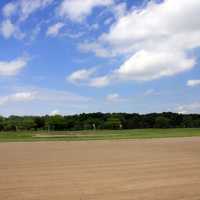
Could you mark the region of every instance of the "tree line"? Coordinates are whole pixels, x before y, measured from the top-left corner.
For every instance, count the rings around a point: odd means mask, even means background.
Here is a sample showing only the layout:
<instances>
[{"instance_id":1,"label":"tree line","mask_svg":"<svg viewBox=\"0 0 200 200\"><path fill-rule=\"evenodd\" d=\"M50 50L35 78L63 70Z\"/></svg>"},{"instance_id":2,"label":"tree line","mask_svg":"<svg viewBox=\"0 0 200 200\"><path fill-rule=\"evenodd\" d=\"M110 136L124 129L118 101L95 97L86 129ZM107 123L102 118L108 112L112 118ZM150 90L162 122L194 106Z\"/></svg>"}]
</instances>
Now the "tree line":
<instances>
[{"instance_id":1,"label":"tree line","mask_svg":"<svg viewBox=\"0 0 200 200\"><path fill-rule=\"evenodd\" d=\"M19 131L26 130L37 131L41 130L56 131L73 131L82 130L105 129L131 129L154 128L200 128L200 114L182 114L167 112L163 113L140 114L134 113L93 113L85 114L85 113L77 115L65 116L58 115L52 116L47 115L45 116L12 116L6 117L0 116L0 131Z\"/></svg>"}]
</instances>

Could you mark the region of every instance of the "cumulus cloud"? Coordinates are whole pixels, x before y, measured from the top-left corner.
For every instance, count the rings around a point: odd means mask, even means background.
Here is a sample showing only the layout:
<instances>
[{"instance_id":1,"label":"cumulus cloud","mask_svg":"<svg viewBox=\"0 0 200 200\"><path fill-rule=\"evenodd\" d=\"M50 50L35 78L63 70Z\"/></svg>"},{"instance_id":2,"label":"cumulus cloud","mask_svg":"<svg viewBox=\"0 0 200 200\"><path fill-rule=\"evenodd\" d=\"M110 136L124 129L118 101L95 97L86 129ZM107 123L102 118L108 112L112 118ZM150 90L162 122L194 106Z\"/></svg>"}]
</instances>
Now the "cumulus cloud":
<instances>
[{"instance_id":1,"label":"cumulus cloud","mask_svg":"<svg viewBox=\"0 0 200 200\"><path fill-rule=\"evenodd\" d=\"M199 31L199 19L198 21L200 2L197 0L193 0L189 1L185 0L179 0L175 1L171 0L167 0L162 3L157 4L152 1L148 4L146 8L140 10L134 9L136 10L131 11L126 15L121 17L110 29L109 33L103 35L102 38L104 40L115 46L121 47L129 45L133 46L140 44L144 45L148 42L154 41L159 39L173 39L173 36L182 36L187 33L194 33L195 31ZM178 5L179 9L176 9ZM154 43L150 44L153 45Z\"/></svg>"},{"instance_id":2,"label":"cumulus cloud","mask_svg":"<svg viewBox=\"0 0 200 200\"><path fill-rule=\"evenodd\" d=\"M58 14L63 17L66 17L73 21L80 22L86 18L87 16L91 14L93 9L97 7L108 6L113 4L113 0L83 0L85 1L79 0L63 0L63 1L59 7L58 10Z\"/></svg>"},{"instance_id":3,"label":"cumulus cloud","mask_svg":"<svg viewBox=\"0 0 200 200\"><path fill-rule=\"evenodd\" d=\"M110 74L105 75L104 78L100 77L97 80L105 79L108 85L114 79L120 80L127 80L146 81L156 79L167 76L172 76L183 72L192 69L196 64L194 55L190 55L190 51L196 48L200 47L200 20L199 22L200 14L200 0L166 0L161 3L156 3L155 1L151 1L143 8L139 9L135 8L128 11L123 15L117 19L117 21L113 24L108 32L101 35L96 41L97 45L86 49L89 51L93 51L98 57L97 49L108 51L110 55L116 55L114 56L122 55L128 58L119 67ZM90 47L88 43L86 47Z\"/></svg>"},{"instance_id":4,"label":"cumulus cloud","mask_svg":"<svg viewBox=\"0 0 200 200\"><path fill-rule=\"evenodd\" d=\"M165 51L165 52L147 51L143 50L136 53L129 59L123 64L119 67L119 69L115 71L116 75L122 79L129 80L143 80L141 81L151 80L166 76L171 76L190 69L194 66L195 62L195 58L188 58L184 53L180 52L175 52Z\"/></svg>"},{"instance_id":5,"label":"cumulus cloud","mask_svg":"<svg viewBox=\"0 0 200 200\"><path fill-rule=\"evenodd\" d=\"M99 87L104 87L112 82L132 80L139 81L147 81L157 79L161 77L172 76L191 69L195 64L195 59L189 57L183 52L161 52L147 51L143 50L137 52L124 63L117 69L112 72L112 74L106 75L101 77L97 77L92 80L90 86Z\"/></svg>"},{"instance_id":6,"label":"cumulus cloud","mask_svg":"<svg viewBox=\"0 0 200 200\"><path fill-rule=\"evenodd\" d=\"M28 59L24 57L20 58L18 58L14 60L10 61L0 61L0 76L13 76L17 74L25 67L26 67L27 63L28 63Z\"/></svg>"},{"instance_id":7,"label":"cumulus cloud","mask_svg":"<svg viewBox=\"0 0 200 200\"><path fill-rule=\"evenodd\" d=\"M63 28L64 24L60 22L57 23L49 27L46 34L49 36L50 36L54 37L58 35L61 29Z\"/></svg>"},{"instance_id":8,"label":"cumulus cloud","mask_svg":"<svg viewBox=\"0 0 200 200\"><path fill-rule=\"evenodd\" d=\"M199 86L200 84L200 80L188 80L187 82L187 86L194 87L195 86Z\"/></svg>"},{"instance_id":9,"label":"cumulus cloud","mask_svg":"<svg viewBox=\"0 0 200 200\"><path fill-rule=\"evenodd\" d=\"M78 70L69 75L67 78L68 81L75 84L86 82L88 82L91 77L95 72L95 69L81 69L79 70Z\"/></svg>"},{"instance_id":10,"label":"cumulus cloud","mask_svg":"<svg viewBox=\"0 0 200 200\"><path fill-rule=\"evenodd\" d=\"M106 86L111 80L111 77L104 76L100 77L95 77L96 71L95 67L90 69L81 69L73 72L73 73L66 77L66 80L74 84L84 84L89 86L98 88Z\"/></svg>"}]
</instances>

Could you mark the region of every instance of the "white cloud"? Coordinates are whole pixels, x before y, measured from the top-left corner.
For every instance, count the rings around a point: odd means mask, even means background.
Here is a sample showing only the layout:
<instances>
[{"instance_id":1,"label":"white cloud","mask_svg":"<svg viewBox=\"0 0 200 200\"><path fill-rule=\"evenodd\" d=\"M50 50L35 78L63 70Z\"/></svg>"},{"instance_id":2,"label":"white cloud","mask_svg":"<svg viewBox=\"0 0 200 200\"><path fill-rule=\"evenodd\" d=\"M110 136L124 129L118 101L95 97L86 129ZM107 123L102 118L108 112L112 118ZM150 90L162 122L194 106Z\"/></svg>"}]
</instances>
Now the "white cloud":
<instances>
[{"instance_id":1,"label":"white cloud","mask_svg":"<svg viewBox=\"0 0 200 200\"><path fill-rule=\"evenodd\" d=\"M125 15L127 11L127 6L125 2L117 4L112 7L112 11L115 17L116 18L117 18L121 17Z\"/></svg>"},{"instance_id":2,"label":"white cloud","mask_svg":"<svg viewBox=\"0 0 200 200\"><path fill-rule=\"evenodd\" d=\"M0 26L0 34L4 36L7 39L13 36L14 37L17 39L23 39L25 36L25 34L21 32L20 27L22 23L23 22L32 14L37 11L43 9L49 5L54 1L52 0L20 0L16 1L10 2L6 4L3 6L2 11L4 18ZM35 36L31 36L32 38Z\"/></svg>"},{"instance_id":3,"label":"white cloud","mask_svg":"<svg viewBox=\"0 0 200 200\"><path fill-rule=\"evenodd\" d=\"M36 92L21 92L17 93L11 96L12 99L18 101L29 101L33 99L34 99L35 93Z\"/></svg>"},{"instance_id":4,"label":"white cloud","mask_svg":"<svg viewBox=\"0 0 200 200\"><path fill-rule=\"evenodd\" d=\"M63 0L58 10L58 14L63 17L67 17L71 19L73 21L80 22L86 18L87 16L91 14L93 9L96 7L104 6L108 6L113 4L113 0L83 0L85 1L79 0Z\"/></svg>"},{"instance_id":5,"label":"white cloud","mask_svg":"<svg viewBox=\"0 0 200 200\"><path fill-rule=\"evenodd\" d=\"M21 32L19 26L12 23L13 22L9 19L4 19L6 20L3 20L0 26L0 33L4 38L8 39L12 37L19 39L23 39L25 35L25 34Z\"/></svg>"},{"instance_id":6,"label":"white cloud","mask_svg":"<svg viewBox=\"0 0 200 200\"><path fill-rule=\"evenodd\" d=\"M17 74L25 67L26 67L28 60L27 58L17 58L17 59L10 61L0 61L0 76L13 76Z\"/></svg>"},{"instance_id":7,"label":"white cloud","mask_svg":"<svg viewBox=\"0 0 200 200\"><path fill-rule=\"evenodd\" d=\"M107 101L112 103L113 102L117 102L121 100L121 98L119 94L115 93L111 94L109 94L106 98Z\"/></svg>"},{"instance_id":8,"label":"white cloud","mask_svg":"<svg viewBox=\"0 0 200 200\"><path fill-rule=\"evenodd\" d=\"M111 28L108 34L103 35L102 39L110 43L110 44L123 47L128 45L135 46L134 42L143 46L145 41L145 43L150 42L156 40L160 42L163 38L168 42L169 39L173 39L173 36L181 36L186 33L190 34L196 31L200 32L199 27L200 23L198 19L199 13L200 1L196 0L187 1L189 0L179 0L175 1L171 0L166 0L162 3L158 4L150 2L147 7L141 10L136 9L129 12L126 16L122 16ZM186 38L185 39L191 40L192 39ZM162 44L158 44L159 46Z\"/></svg>"},{"instance_id":9,"label":"white cloud","mask_svg":"<svg viewBox=\"0 0 200 200\"><path fill-rule=\"evenodd\" d=\"M16 13L17 9L17 5L15 3L11 2L8 3L4 6L2 11L4 16L6 17L10 17Z\"/></svg>"},{"instance_id":10,"label":"white cloud","mask_svg":"<svg viewBox=\"0 0 200 200\"><path fill-rule=\"evenodd\" d=\"M166 0L161 3L149 2L146 7L138 9L134 8L127 12L127 14L121 16L117 20L111 27L108 33L101 35L96 42L96 47L91 45L95 42L86 45L88 51L93 51L98 56L96 49L103 51L109 52L110 55L122 55L128 58L126 59L123 64L111 73L104 76L104 80L111 80L106 82L108 84L113 78L116 80L139 80L146 81L156 79L167 76L173 76L193 68L196 64L194 55L189 54L190 50L200 47L200 20L199 22L200 14L200 0ZM103 77L99 77L101 81Z\"/></svg>"},{"instance_id":11,"label":"white cloud","mask_svg":"<svg viewBox=\"0 0 200 200\"><path fill-rule=\"evenodd\" d=\"M117 93L112 93L108 95L107 95L105 100L107 100L105 101L112 104L113 103L126 103L124 102L128 103L130 100L131 102L131 97L123 97L121 96Z\"/></svg>"},{"instance_id":12,"label":"white cloud","mask_svg":"<svg viewBox=\"0 0 200 200\"><path fill-rule=\"evenodd\" d=\"M188 80L187 82L187 86L193 87L196 86L200 85L200 80Z\"/></svg>"},{"instance_id":13,"label":"white cloud","mask_svg":"<svg viewBox=\"0 0 200 200\"><path fill-rule=\"evenodd\" d=\"M160 94L153 89L149 89L144 92L144 96L158 95Z\"/></svg>"},{"instance_id":14,"label":"white cloud","mask_svg":"<svg viewBox=\"0 0 200 200\"><path fill-rule=\"evenodd\" d=\"M6 4L3 8L3 15L6 17L11 17L15 14L17 14L22 21L27 19L30 15L38 10L40 10L51 4L54 1L52 0L21 0L14 2L10 2Z\"/></svg>"},{"instance_id":15,"label":"white cloud","mask_svg":"<svg viewBox=\"0 0 200 200\"><path fill-rule=\"evenodd\" d=\"M49 27L46 34L49 36L50 36L54 37L58 35L60 30L63 28L64 24L60 22L57 23Z\"/></svg>"},{"instance_id":16,"label":"white cloud","mask_svg":"<svg viewBox=\"0 0 200 200\"><path fill-rule=\"evenodd\" d=\"M15 33L16 29L16 28L14 24L11 24L13 23L9 20L4 20L1 25L0 31L3 36L7 39L14 35L16 32Z\"/></svg>"},{"instance_id":17,"label":"white cloud","mask_svg":"<svg viewBox=\"0 0 200 200\"><path fill-rule=\"evenodd\" d=\"M45 115L48 113L52 113L52 111L56 112L62 111L62 114L71 114L80 112L81 109L83 113L87 109L92 101L91 97L86 97L69 91L43 88L33 87L16 87L9 90L7 87L5 95L0 97L0 109L1 114L7 116L15 114L16 115Z\"/></svg>"},{"instance_id":18,"label":"white cloud","mask_svg":"<svg viewBox=\"0 0 200 200\"><path fill-rule=\"evenodd\" d=\"M200 102L194 102L194 103L182 105L179 105L177 109L176 108L176 112L183 114L196 113L200 113Z\"/></svg>"},{"instance_id":19,"label":"white cloud","mask_svg":"<svg viewBox=\"0 0 200 200\"><path fill-rule=\"evenodd\" d=\"M67 78L67 80L71 82L72 83L77 84L85 82L88 82L91 77L95 72L95 69L82 69L78 70L74 72L70 75Z\"/></svg>"},{"instance_id":20,"label":"white cloud","mask_svg":"<svg viewBox=\"0 0 200 200\"><path fill-rule=\"evenodd\" d=\"M104 48L98 43L94 42L92 43L86 42L82 42L84 43L80 43L78 47L81 52L85 52L85 53L89 52L93 52L97 55L96 56L104 58L105 56L105 58L109 57L113 57L114 56L113 53Z\"/></svg>"},{"instance_id":21,"label":"white cloud","mask_svg":"<svg viewBox=\"0 0 200 200\"><path fill-rule=\"evenodd\" d=\"M6 103L12 101L12 102L17 101L27 101L34 100L42 102L47 102L57 104L77 102L86 102L90 100L91 99L83 96L82 96L66 91L56 90L44 88L31 87L29 88L22 88L18 87L20 88L15 88L15 92L11 94L10 94L0 97L1 101L6 101Z\"/></svg>"},{"instance_id":22,"label":"white cloud","mask_svg":"<svg viewBox=\"0 0 200 200\"><path fill-rule=\"evenodd\" d=\"M106 77L95 77L96 71L95 67L90 69L81 69L73 72L73 73L66 77L66 80L74 84L78 84L78 85L82 84L89 85L89 86L98 88L106 86L109 82L110 80L109 78L105 76Z\"/></svg>"},{"instance_id":23,"label":"white cloud","mask_svg":"<svg viewBox=\"0 0 200 200\"><path fill-rule=\"evenodd\" d=\"M36 93L34 92L20 92L6 96L0 97L0 106L1 106L8 103L19 102L23 102L32 101L35 97Z\"/></svg>"},{"instance_id":24,"label":"white cloud","mask_svg":"<svg viewBox=\"0 0 200 200\"><path fill-rule=\"evenodd\" d=\"M31 44L31 42L33 42L37 37L41 30L41 24L37 24L33 29L30 34L30 37L28 42L27 43L27 44Z\"/></svg>"},{"instance_id":25,"label":"white cloud","mask_svg":"<svg viewBox=\"0 0 200 200\"><path fill-rule=\"evenodd\" d=\"M52 0L21 0L20 2L19 0L20 15L20 19L23 20L27 19L31 14L38 10L40 10L51 4L54 1Z\"/></svg>"},{"instance_id":26,"label":"white cloud","mask_svg":"<svg viewBox=\"0 0 200 200\"><path fill-rule=\"evenodd\" d=\"M90 86L99 88L102 87L106 86L110 83L111 79L109 76L101 76L103 77L98 77L91 79L90 83L89 84Z\"/></svg>"},{"instance_id":27,"label":"white cloud","mask_svg":"<svg viewBox=\"0 0 200 200\"><path fill-rule=\"evenodd\" d=\"M122 79L129 80L143 80L141 81L151 80L166 76L171 76L190 69L194 66L195 62L196 61L192 58L188 58L184 53L180 52L175 52L165 51L163 52L149 51L141 50L143 51L139 51L135 54L123 64L120 66L118 70L116 70L115 74Z\"/></svg>"},{"instance_id":28,"label":"white cloud","mask_svg":"<svg viewBox=\"0 0 200 200\"><path fill-rule=\"evenodd\" d=\"M65 103L84 102L88 102L90 99L86 97L82 96L66 91L55 90L51 89L41 88L27 88L26 90L22 88L20 88L13 94L11 94L1 97L0 98L2 102L13 102L30 101L34 100L36 101L48 103L52 103L55 105L57 105Z\"/></svg>"},{"instance_id":29,"label":"white cloud","mask_svg":"<svg viewBox=\"0 0 200 200\"><path fill-rule=\"evenodd\" d=\"M195 63L195 59L187 57L186 53L174 52L154 52L153 50L149 52L142 50L133 55L133 56L124 63L116 70L112 72L112 74L94 78L91 82L90 86L97 87L103 87L108 85L114 82L131 80L138 81L145 81L152 80L167 76L172 76L191 69Z\"/></svg>"},{"instance_id":30,"label":"white cloud","mask_svg":"<svg viewBox=\"0 0 200 200\"><path fill-rule=\"evenodd\" d=\"M83 32L75 32L77 33L70 32L66 32L62 35L64 35L70 38L75 39L82 37L85 33Z\"/></svg>"}]
</instances>

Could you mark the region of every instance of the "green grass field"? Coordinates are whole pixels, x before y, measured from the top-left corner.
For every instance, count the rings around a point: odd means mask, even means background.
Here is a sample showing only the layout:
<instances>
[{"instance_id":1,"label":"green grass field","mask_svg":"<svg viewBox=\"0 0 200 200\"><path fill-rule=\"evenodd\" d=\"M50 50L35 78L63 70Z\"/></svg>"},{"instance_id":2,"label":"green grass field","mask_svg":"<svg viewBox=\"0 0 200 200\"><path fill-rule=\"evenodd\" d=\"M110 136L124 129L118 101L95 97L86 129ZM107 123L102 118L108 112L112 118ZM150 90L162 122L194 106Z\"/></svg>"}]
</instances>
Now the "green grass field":
<instances>
[{"instance_id":1,"label":"green grass field","mask_svg":"<svg viewBox=\"0 0 200 200\"><path fill-rule=\"evenodd\" d=\"M53 132L49 133L45 132L17 132L19 133L13 132L0 132L0 142L14 142L21 141L19 142L32 141L79 141L96 140L100 140L123 139L143 139L158 138L181 137L187 137L200 136L200 129L136 129L134 130L109 130L93 131L89 131L67 132Z\"/></svg>"}]
</instances>

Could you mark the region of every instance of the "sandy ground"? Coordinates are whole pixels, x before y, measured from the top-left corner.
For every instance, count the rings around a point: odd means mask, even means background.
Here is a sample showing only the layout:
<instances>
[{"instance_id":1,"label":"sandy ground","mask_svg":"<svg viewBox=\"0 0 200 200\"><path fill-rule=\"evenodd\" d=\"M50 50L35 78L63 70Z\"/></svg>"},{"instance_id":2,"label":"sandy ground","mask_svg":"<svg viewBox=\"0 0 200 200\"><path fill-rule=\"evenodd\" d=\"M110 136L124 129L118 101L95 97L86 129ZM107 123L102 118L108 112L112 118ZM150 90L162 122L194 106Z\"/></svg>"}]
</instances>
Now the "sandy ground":
<instances>
[{"instance_id":1,"label":"sandy ground","mask_svg":"<svg viewBox=\"0 0 200 200\"><path fill-rule=\"evenodd\" d=\"M193 138L138 140L99 141L81 142L46 142L24 143L0 143L0 199L3 200L200 200L200 138L195 137Z\"/></svg>"}]
</instances>

